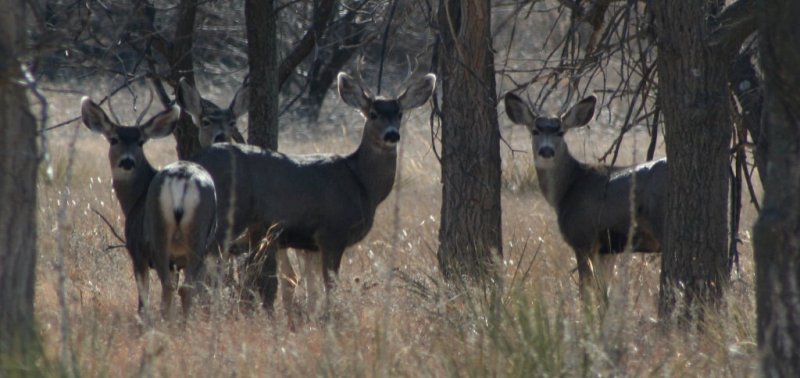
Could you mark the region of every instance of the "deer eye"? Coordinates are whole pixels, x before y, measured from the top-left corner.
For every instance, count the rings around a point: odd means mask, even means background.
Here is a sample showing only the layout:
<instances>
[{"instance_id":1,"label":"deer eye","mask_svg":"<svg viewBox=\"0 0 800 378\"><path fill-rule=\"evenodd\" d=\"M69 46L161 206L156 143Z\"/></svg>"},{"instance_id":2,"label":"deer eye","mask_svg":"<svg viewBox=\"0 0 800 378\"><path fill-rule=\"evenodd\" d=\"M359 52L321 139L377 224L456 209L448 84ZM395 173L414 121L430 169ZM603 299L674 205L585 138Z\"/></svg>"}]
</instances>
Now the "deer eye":
<instances>
[{"instance_id":1,"label":"deer eye","mask_svg":"<svg viewBox=\"0 0 800 378\"><path fill-rule=\"evenodd\" d=\"M117 138L113 138L113 137L109 139L109 143L112 145L116 145L119 141Z\"/></svg>"},{"instance_id":2,"label":"deer eye","mask_svg":"<svg viewBox=\"0 0 800 378\"><path fill-rule=\"evenodd\" d=\"M539 135L539 131L538 130L534 128L535 129L531 129L533 130L531 131L534 136L538 136Z\"/></svg>"},{"instance_id":3,"label":"deer eye","mask_svg":"<svg viewBox=\"0 0 800 378\"><path fill-rule=\"evenodd\" d=\"M369 116L370 119L373 120L377 119L378 115L377 112L373 111L370 111Z\"/></svg>"},{"instance_id":4,"label":"deer eye","mask_svg":"<svg viewBox=\"0 0 800 378\"><path fill-rule=\"evenodd\" d=\"M203 118L202 121L202 126L207 127L211 125L211 121L206 118Z\"/></svg>"}]
</instances>

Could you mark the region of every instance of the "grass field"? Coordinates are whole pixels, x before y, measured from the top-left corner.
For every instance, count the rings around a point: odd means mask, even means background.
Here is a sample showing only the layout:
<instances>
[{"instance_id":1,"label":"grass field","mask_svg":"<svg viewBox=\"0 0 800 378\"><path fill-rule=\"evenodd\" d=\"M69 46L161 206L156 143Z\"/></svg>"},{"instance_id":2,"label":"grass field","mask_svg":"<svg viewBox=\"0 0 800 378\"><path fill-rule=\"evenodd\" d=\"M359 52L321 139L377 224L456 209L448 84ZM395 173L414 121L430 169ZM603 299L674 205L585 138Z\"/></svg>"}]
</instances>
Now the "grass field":
<instances>
[{"instance_id":1,"label":"grass field","mask_svg":"<svg viewBox=\"0 0 800 378\"><path fill-rule=\"evenodd\" d=\"M585 310L579 303L573 252L561 239L553 213L538 191L527 132L501 116L502 134L508 145L503 147L503 183L504 291L499 294L474 289L458 290L442 281L436 263L441 194L440 173L427 122L429 107L409 113L402 134L399 172L394 191L378 209L374 227L365 239L345 252L331 316L325 321L312 319L290 333L279 300L275 318L241 311L225 296L210 312L197 312L185 326L160 322L150 328L141 326L136 315L136 293L130 260L125 249L107 247L120 244L93 209L104 215L120 232L124 221L111 188L106 141L75 122L49 134L53 178L48 182L44 168L39 185L39 255L37 267L36 315L49 359L82 376L494 376L757 376L754 289L750 229L756 215L751 207L744 208L741 264L722 308L708 315L702 332L695 327L678 330L663 329L656 320L659 256L620 256L607 310ZM282 133L281 150L290 153L328 152L349 153L358 145L362 122L356 112L345 109L337 98L329 100L320 127L289 127ZM617 131L596 123L594 128L576 131L568 137L571 150L582 161L594 161L609 147ZM50 95L50 113L53 123L79 115L79 94ZM620 163L643 162L648 138L643 130L627 136ZM173 138L148 143L147 154L157 166L175 160ZM124 123L132 124L137 112L115 99L115 109ZM227 103L230 94L212 93L208 97ZM153 273L150 291L161 290ZM151 310L158 309L158 295L152 294Z\"/></svg>"}]
</instances>

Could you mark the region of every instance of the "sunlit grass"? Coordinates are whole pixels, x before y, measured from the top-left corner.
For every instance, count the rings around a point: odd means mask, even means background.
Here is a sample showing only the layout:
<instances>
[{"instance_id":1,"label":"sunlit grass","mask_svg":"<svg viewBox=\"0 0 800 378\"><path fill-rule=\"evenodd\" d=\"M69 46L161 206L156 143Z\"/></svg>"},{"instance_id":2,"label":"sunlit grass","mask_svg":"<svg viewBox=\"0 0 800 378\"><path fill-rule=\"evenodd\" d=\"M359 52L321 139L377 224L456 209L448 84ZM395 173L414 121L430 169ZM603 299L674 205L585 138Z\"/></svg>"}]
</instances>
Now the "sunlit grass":
<instances>
[{"instance_id":1,"label":"sunlit grass","mask_svg":"<svg viewBox=\"0 0 800 378\"><path fill-rule=\"evenodd\" d=\"M514 152L504 147L503 206L503 291L480 288L462 289L441 279L436 258L441 198L440 172L423 111L416 111L404 127L399 179L392 194L379 208L370 235L345 253L331 315L325 320L310 318L291 333L279 301L275 317L242 311L225 299L219 311L197 312L185 326L160 322L144 328L136 314L136 293L129 256L97 213L103 214L120 234L124 221L111 189L105 139L82 130L74 152L69 149L66 136L51 137L54 181L39 180L39 257L37 269L36 314L49 361L59 360L61 313L58 303L57 236L61 232L66 242L66 287L71 335L67 346L74 356L72 369L84 376L625 376L756 376L755 315L751 244L747 232L755 216L747 207L742 228L742 269L720 310L707 316L701 332L690 326L688 330L665 330L656 320L659 256L633 256L619 266L606 310L584 306L579 302L573 252L562 242L553 211L539 194L526 131L505 126L502 131ZM360 138L361 120L351 111L325 109L335 116L337 124L296 141L289 128L281 141L281 150L289 152L351 152ZM594 129L569 136L571 150L583 161L594 161L611 143L612 133ZM147 154L157 166L174 160L174 141L168 138L148 146ZM645 135L633 135L623 148L622 162L642 161ZM78 99L53 99L64 119L77 114ZM72 182L66 182L64 165L70 153L76 154ZM66 226L56 227L57 213L66 206ZM119 107L120 118L133 122L136 115ZM158 309L158 295L153 295L152 309ZM70 190L66 204L60 199L66 189ZM159 287L152 274L151 291Z\"/></svg>"}]
</instances>

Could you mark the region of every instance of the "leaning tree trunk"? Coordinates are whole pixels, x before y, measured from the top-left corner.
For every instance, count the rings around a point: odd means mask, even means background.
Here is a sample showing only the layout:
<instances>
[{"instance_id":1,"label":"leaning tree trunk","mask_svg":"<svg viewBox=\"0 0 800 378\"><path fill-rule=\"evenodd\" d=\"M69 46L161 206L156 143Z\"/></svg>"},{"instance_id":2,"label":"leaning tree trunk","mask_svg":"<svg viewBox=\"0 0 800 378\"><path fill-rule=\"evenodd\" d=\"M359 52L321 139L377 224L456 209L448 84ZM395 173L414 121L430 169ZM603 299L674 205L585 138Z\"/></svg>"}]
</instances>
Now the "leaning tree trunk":
<instances>
[{"instance_id":1,"label":"leaning tree trunk","mask_svg":"<svg viewBox=\"0 0 800 378\"><path fill-rule=\"evenodd\" d=\"M15 363L28 364L37 345L37 336L34 330L34 291L36 252L36 184L39 153L36 142L36 122L30 111L20 63L17 58L25 44L25 0L0 0L0 55L0 354L3 358L0 376Z\"/></svg>"},{"instance_id":2,"label":"leaning tree trunk","mask_svg":"<svg viewBox=\"0 0 800 378\"><path fill-rule=\"evenodd\" d=\"M659 302L659 314L663 320L671 316L681 297L681 318L689 318L692 310L708 299L712 302L719 299L729 279L728 257L729 155L731 124L727 86L726 65L721 63L722 53L710 48L707 42L710 30L707 21L720 2L714 0L692 1L657 0L652 3L658 40L658 97L665 121L665 138L669 165L666 231L662 258L661 287Z\"/></svg>"},{"instance_id":3,"label":"leaning tree trunk","mask_svg":"<svg viewBox=\"0 0 800 378\"><path fill-rule=\"evenodd\" d=\"M439 264L446 278L461 277L482 278L494 272L491 268L494 257L502 255L502 239L501 225L499 128L496 111L496 96L491 39L491 17L490 2L483 0L441 0L438 13L439 34L438 49L438 69L442 91L441 121L442 129L441 145L442 193L442 208L438 255Z\"/></svg>"},{"instance_id":4,"label":"leaning tree trunk","mask_svg":"<svg viewBox=\"0 0 800 378\"><path fill-rule=\"evenodd\" d=\"M248 45L250 92L251 97L248 124L248 143L272 150L278 150L278 105L277 56L276 21L273 0L246 0L245 5L246 25Z\"/></svg>"},{"instance_id":5,"label":"leaning tree trunk","mask_svg":"<svg viewBox=\"0 0 800 378\"><path fill-rule=\"evenodd\" d=\"M769 173L765 179L763 207L754 230L758 327L758 341L764 377L800 377L800 275L800 91L800 49L797 44L800 31L796 18L800 11L800 3L795 0L764 0L759 11L760 59L765 81L765 97L764 120L769 146L767 156Z\"/></svg>"}]
</instances>

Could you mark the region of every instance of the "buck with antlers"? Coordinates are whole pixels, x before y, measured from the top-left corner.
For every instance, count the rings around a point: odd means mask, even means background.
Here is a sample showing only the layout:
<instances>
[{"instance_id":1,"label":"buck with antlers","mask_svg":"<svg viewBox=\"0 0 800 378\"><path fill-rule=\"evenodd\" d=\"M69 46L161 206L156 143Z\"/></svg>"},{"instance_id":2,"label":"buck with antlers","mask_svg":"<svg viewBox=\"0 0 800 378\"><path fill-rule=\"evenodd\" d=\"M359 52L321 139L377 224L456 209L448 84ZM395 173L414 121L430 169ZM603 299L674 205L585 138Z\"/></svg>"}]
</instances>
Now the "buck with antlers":
<instances>
[{"instance_id":1,"label":"buck with antlers","mask_svg":"<svg viewBox=\"0 0 800 378\"><path fill-rule=\"evenodd\" d=\"M596 101L595 96L587 97L560 116L539 116L519 97L510 93L505 96L506 113L512 122L526 126L531 134L536 172L541 190L547 201L556 211L560 231L564 239L575 251L581 287L585 288L595 274L595 268L599 265L606 271L613 266L613 260L605 259L625 250L629 246L633 252L660 252L664 233L667 169L667 161L663 159L629 167L612 167L605 165L591 165L579 162L569 152L564 136L567 131L588 124L593 118ZM599 262L601 256L605 261Z\"/></svg>"}]
</instances>

